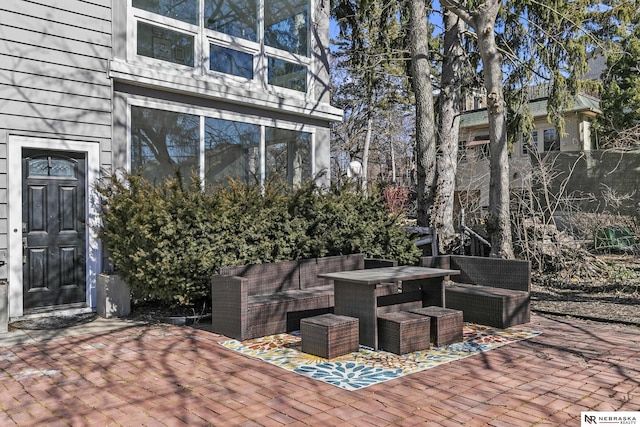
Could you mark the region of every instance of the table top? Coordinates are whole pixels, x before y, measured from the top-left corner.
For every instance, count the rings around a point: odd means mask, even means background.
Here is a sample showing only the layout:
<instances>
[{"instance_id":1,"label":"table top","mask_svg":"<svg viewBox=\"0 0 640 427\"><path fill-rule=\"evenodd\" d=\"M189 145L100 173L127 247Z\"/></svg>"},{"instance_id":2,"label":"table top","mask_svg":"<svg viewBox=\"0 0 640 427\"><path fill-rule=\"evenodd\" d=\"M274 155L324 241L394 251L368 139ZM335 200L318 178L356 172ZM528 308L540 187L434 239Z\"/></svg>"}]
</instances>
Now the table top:
<instances>
[{"instance_id":1,"label":"table top","mask_svg":"<svg viewBox=\"0 0 640 427\"><path fill-rule=\"evenodd\" d=\"M430 278L441 277L460 274L460 270L454 270L433 268L414 266L397 266L393 267L385 267L359 270L355 270L318 274L318 277L336 280L355 284L370 285L401 280L410 280Z\"/></svg>"}]
</instances>

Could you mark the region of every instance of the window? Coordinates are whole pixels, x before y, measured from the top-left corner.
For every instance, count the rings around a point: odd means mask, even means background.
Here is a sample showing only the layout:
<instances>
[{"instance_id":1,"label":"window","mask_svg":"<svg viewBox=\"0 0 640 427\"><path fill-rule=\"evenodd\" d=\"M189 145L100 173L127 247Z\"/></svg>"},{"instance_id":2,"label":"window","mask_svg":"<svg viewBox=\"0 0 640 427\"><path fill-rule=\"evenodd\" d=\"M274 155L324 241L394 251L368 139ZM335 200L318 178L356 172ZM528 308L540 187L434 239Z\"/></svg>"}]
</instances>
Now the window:
<instances>
[{"instance_id":1,"label":"window","mask_svg":"<svg viewBox=\"0 0 640 427\"><path fill-rule=\"evenodd\" d=\"M132 0L133 7L148 11L156 14L175 19L194 25L198 25L198 4L199 0Z\"/></svg>"},{"instance_id":2,"label":"window","mask_svg":"<svg viewBox=\"0 0 640 427\"><path fill-rule=\"evenodd\" d=\"M531 140L527 141L523 136L522 141L522 155L525 156L529 154L530 150L534 150L532 151L535 152L538 150L538 132L536 131L532 131L531 136Z\"/></svg>"},{"instance_id":3,"label":"window","mask_svg":"<svg viewBox=\"0 0 640 427\"><path fill-rule=\"evenodd\" d=\"M140 174L152 181L174 175L178 170L187 178L191 176L194 169L198 167L199 149L199 120L197 116L134 106L131 110L131 172Z\"/></svg>"},{"instance_id":4,"label":"window","mask_svg":"<svg viewBox=\"0 0 640 427\"><path fill-rule=\"evenodd\" d=\"M205 0L205 28L232 36L255 42L258 40L258 0Z\"/></svg>"},{"instance_id":5,"label":"window","mask_svg":"<svg viewBox=\"0 0 640 427\"><path fill-rule=\"evenodd\" d=\"M543 131L544 147L544 152L551 151L560 151L560 142L558 134L555 129L547 129Z\"/></svg>"},{"instance_id":6,"label":"window","mask_svg":"<svg viewBox=\"0 0 640 427\"><path fill-rule=\"evenodd\" d=\"M467 143L467 149L472 148L475 154L478 159L488 159L490 156L490 139L489 135L476 135L471 142Z\"/></svg>"},{"instance_id":7,"label":"window","mask_svg":"<svg viewBox=\"0 0 640 427\"><path fill-rule=\"evenodd\" d=\"M253 79L254 74L253 69L253 55L235 50L211 44L210 47L210 70L242 77L248 79Z\"/></svg>"},{"instance_id":8,"label":"window","mask_svg":"<svg viewBox=\"0 0 640 427\"><path fill-rule=\"evenodd\" d=\"M142 22L138 22L138 26L137 51L139 55L162 60L182 65L193 67L194 63L194 37L180 32L170 30L152 25Z\"/></svg>"},{"instance_id":9,"label":"window","mask_svg":"<svg viewBox=\"0 0 640 427\"><path fill-rule=\"evenodd\" d=\"M268 83L272 85L283 87L303 92L306 92L307 86L307 71L306 67L286 61L273 58L268 58Z\"/></svg>"},{"instance_id":10,"label":"window","mask_svg":"<svg viewBox=\"0 0 640 427\"><path fill-rule=\"evenodd\" d=\"M29 177L59 177L76 178L76 171L77 161L74 159L63 157L41 156L37 156L28 158L28 173Z\"/></svg>"},{"instance_id":11,"label":"window","mask_svg":"<svg viewBox=\"0 0 640 427\"><path fill-rule=\"evenodd\" d=\"M302 184L306 180L311 179L311 135L308 133L267 127L265 132L266 158L266 177L268 180L275 179L285 179L288 184L293 186Z\"/></svg>"},{"instance_id":12,"label":"window","mask_svg":"<svg viewBox=\"0 0 640 427\"><path fill-rule=\"evenodd\" d=\"M131 55L130 60L152 59L194 68L194 75L203 74L213 77L218 73L238 77L252 81L258 91L268 85L270 89L280 93L282 88L305 93L309 90L308 80L309 76L308 69L311 64L310 43L310 29L311 15L310 0L131 0L129 32L135 36L135 51ZM162 66L163 71L171 73L171 68ZM254 70L267 70L263 74ZM179 68L173 72L183 72Z\"/></svg>"},{"instance_id":13,"label":"window","mask_svg":"<svg viewBox=\"0 0 640 427\"><path fill-rule=\"evenodd\" d=\"M265 29L264 33L265 41L265 45L299 55L309 56L309 0L265 0Z\"/></svg>"},{"instance_id":14,"label":"window","mask_svg":"<svg viewBox=\"0 0 640 427\"><path fill-rule=\"evenodd\" d=\"M467 140L459 140L458 143L458 161L461 162L466 162L467 158L466 153Z\"/></svg>"},{"instance_id":15,"label":"window","mask_svg":"<svg viewBox=\"0 0 640 427\"><path fill-rule=\"evenodd\" d=\"M256 183L260 183L260 159L259 155L260 133L260 126L256 125L220 119L205 118L205 179L207 183L223 183L228 178L234 178Z\"/></svg>"},{"instance_id":16,"label":"window","mask_svg":"<svg viewBox=\"0 0 640 427\"><path fill-rule=\"evenodd\" d=\"M208 183L216 185L224 184L229 177L253 183L262 183L264 179L281 179L292 186L301 184L312 177L312 133L273 127L260 124L196 114L189 114L139 106L131 106L131 140L130 153L131 171L153 181L173 176L179 171L187 179L196 173ZM266 157L261 159L261 147ZM200 132L201 124L205 132Z\"/></svg>"}]
</instances>

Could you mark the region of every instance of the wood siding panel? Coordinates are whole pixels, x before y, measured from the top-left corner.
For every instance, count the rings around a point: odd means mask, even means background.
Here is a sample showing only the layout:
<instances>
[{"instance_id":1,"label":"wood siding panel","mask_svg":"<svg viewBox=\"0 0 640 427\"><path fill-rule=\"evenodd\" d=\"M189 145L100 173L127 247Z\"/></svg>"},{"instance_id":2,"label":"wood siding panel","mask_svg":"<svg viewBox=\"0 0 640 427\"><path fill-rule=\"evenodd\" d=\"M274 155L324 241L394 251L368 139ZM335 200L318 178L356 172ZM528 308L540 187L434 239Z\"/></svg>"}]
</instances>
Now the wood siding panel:
<instances>
[{"instance_id":1,"label":"wood siding panel","mask_svg":"<svg viewBox=\"0 0 640 427\"><path fill-rule=\"evenodd\" d=\"M103 77L99 82L94 80L86 82L79 80L73 80L59 76L52 77L30 73L26 73L13 69L2 69L2 65L0 65L0 98L11 97L10 92L15 91L19 91L23 88L27 88L36 89L48 92L64 93L73 96L86 96L108 100L111 96L111 89L109 80ZM96 78L93 75L91 79Z\"/></svg>"},{"instance_id":2,"label":"wood siding panel","mask_svg":"<svg viewBox=\"0 0 640 427\"><path fill-rule=\"evenodd\" d=\"M25 40L34 34L24 30L13 30L12 35L16 38L13 40L8 40L4 38L2 32L6 33L7 28L5 26L4 31L0 31L0 51L7 51L12 52L21 57L33 57L35 52L44 61L52 63L57 63L59 57L63 56L74 61L76 65L81 65L84 67L90 66L95 70L102 70L106 69L106 65L105 61L110 55L110 48L92 45L66 40L63 44L51 43L53 36L44 36L41 44L47 47L42 47L37 44L22 43L21 40ZM70 57L69 52L74 52ZM37 38L41 35L35 35Z\"/></svg>"},{"instance_id":3,"label":"wood siding panel","mask_svg":"<svg viewBox=\"0 0 640 427\"><path fill-rule=\"evenodd\" d=\"M99 98L91 96L75 95L58 91L45 90L14 86L0 85L0 100L2 103L15 101L29 104L68 108L80 111L111 112L109 98ZM0 106L0 110L4 110L3 106ZM13 112L18 114L19 110Z\"/></svg>"},{"instance_id":4,"label":"wood siding panel","mask_svg":"<svg viewBox=\"0 0 640 427\"><path fill-rule=\"evenodd\" d=\"M17 77L18 73L36 76L43 76L75 82L79 82L106 86L110 86L110 81L107 75L107 59L100 64L104 66L98 69L87 69L65 64L45 64L37 59L32 59L0 54L0 68L9 72L9 79L1 82L4 84L10 84L17 81Z\"/></svg>"},{"instance_id":5,"label":"wood siding panel","mask_svg":"<svg viewBox=\"0 0 640 427\"><path fill-rule=\"evenodd\" d=\"M22 29L34 34L28 36L33 42L28 40L18 39L16 40L26 43L37 44L43 36L50 36L67 40L83 42L87 44L109 47L111 46L111 39L110 34L106 33L98 32L92 29L79 28L69 23L52 22L45 19L26 15L8 11L5 11L0 14L0 35L4 32L4 28L9 27L17 29ZM41 34L41 38L36 36Z\"/></svg>"},{"instance_id":6,"label":"wood siding panel","mask_svg":"<svg viewBox=\"0 0 640 427\"><path fill-rule=\"evenodd\" d=\"M14 43L9 43L5 42L0 43L0 52L7 52L11 56L23 59L30 59L39 63L39 68L45 68L51 64L56 65L61 65L89 71L106 71L108 58L100 58L82 55L72 52L65 52L57 51L45 48L30 46ZM37 70L35 66L31 71Z\"/></svg>"},{"instance_id":7,"label":"wood siding panel","mask_svg":"<svg viewBox=\"0 0 640 427\"><path fill-rule=\"evenodd\" d=\"M55 119L67 121L86 123L107 124L111 123L109 103L102 103L107 108L100 111L93 109L65 107L57 105L50 105L38 103L31 101L24 101L2 100L0 103L0 114L4 114L16 116L37 117L44 119Z\"/></svg>"},{"instance_id":8,"label":"wood siding panel","mask_svg":"<svg viewBox=\"0 0 640 427\"><path fill-rule=\"evenodd\" d=\"M111 33L111 13L109 8L100 7L79 1L55 0L47 1L42 4L24 0L3 0L0 4L0 15L4 12L12 12L57 23L68 24L78 28L82 28L92 30L106 34ZM64 7L55 8L49 3L54 3Z\"/></svg>"},{"instance_id":9,"label":"wood siding panel","mask_svg":"<svg viewBox=\"0 0 640 427\"><path fill-rule=\"evenodd\" d=\"M75 137L93 140L109 141L111 137L111 82L107 74L108 62L111 58L111 0L0 0L0 122L3 130L32 134L42 133L48 137Z\"/></svg>"},{"instance_id":10,"label":"wood siding panel","mask_svg":"<svg viewBox=\"0 0 640 427\"><path fill-rule=\"evenodd\" d=\"M111 1L109 0L77 0L70 2L67 0L25 0L31 4L37 4L61 10L64 10L78 13L93 17L101 16L106 13L109 13ZM123 1L121 0L112 0L115 1Z\"/></svg>"},{"instance_id":11,"label":"wood siding panel","mask_svg":"<svg viewBox=\"0 0 640 427\"><path fill-rule=\"evenodd\" d=\"M59 119L49 119L38 117L31 117L8 115L0 114L0 120L5 122L10 122L10 129L15 132L33 134L42 134L42 136L56 139L62 137L72 137L80 139L95 140L111 139L111 125L103 125L92 123L85 123L73 121L67 121Z\"/></svg>"},{"instance_id":12,"label":"wood siding panel","mask_svg":"<svg viewBox=\"0 0 640 427\"><path fill-rule=\"evenodd\" d=\"M80 0L84 3L100 6L107 8L111 8L112 2L114 0Z\"/></svg>"}]
</instances>

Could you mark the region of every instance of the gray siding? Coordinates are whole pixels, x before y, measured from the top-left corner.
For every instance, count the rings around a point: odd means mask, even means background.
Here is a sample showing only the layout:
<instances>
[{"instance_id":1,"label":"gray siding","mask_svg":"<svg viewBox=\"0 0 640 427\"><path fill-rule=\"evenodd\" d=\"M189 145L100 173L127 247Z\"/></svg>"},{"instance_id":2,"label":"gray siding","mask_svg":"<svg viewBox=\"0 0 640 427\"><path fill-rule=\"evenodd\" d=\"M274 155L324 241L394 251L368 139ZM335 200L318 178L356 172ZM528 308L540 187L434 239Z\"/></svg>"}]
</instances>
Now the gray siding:
<instances>
[{"instance_id":1,"label":"gray siding","mask_svg":"<svg viewBox=\"0 0 640 427\"><path fill-rule=\"evenodd\" d=\"M110 138L110 103L111 83L107 76L107 62L111 55L110 47L111 12L109 7L97 5L95 1L65 0L30 2L19 0L4 0L0 5L0 122L3 130L22 132L44 132L60 137L73 137Z\"/></svg>"},{"instance_id":2,"label":"gray siding","mask_svg":"<svg viewBox=\"0 0 640 427\"><path fill-rule=\"evenodd\" d=\"M331 82L329 76L329 60L328 56L329 36L329 9L324 1L318 1L315 5L315 21L312 27L312 56L313 60L312 71L312 77L315 81L314 86L314 97L319 102L330 103L330 96Z\"/></svg>"},{"instance_id":3,"label":"gray siding","mask_svg":"<svg viewBox=\"0 0 640 427\"><path fill-rule=\"evenodd\" d=\"M7 145L10 135L18 135L95 141L100 143L103 152L111 149L111 82L107 75L108 61L111 57L111 0L1 0L0 5L0 249L7 249ZM108 153L104 153L105 163L109 163Z\"/></svg>"}]
</instances>

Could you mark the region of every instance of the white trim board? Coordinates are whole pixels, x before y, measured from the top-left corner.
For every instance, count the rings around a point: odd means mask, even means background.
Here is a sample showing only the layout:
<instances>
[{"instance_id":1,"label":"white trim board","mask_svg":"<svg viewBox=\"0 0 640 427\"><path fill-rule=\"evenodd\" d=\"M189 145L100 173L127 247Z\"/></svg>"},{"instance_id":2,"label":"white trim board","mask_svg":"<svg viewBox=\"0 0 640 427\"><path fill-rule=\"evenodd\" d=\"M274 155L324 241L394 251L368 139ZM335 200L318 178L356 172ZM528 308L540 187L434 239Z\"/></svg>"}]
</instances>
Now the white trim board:
<instances>
[{"instance_id":1,"label":"white trim board","mask_svg":"<svg viewBox=\"0 0 640 427\"><path fill-rule=\"evenodd\" d=\"M9 250L8 264L9 278L9 316L12 320L23 316L22 226L22 148L82 152L87 154L86 201L85 209L87 225L86 230L86 303L89 308L96 308L96 278L100 268L101 250L97 234L99 223L99 198L94 186L100 175L100 144L96 142L20 136L10 135L8 146L8 205L9 226L8 230Z\"/></svg>"}]
</instances>

